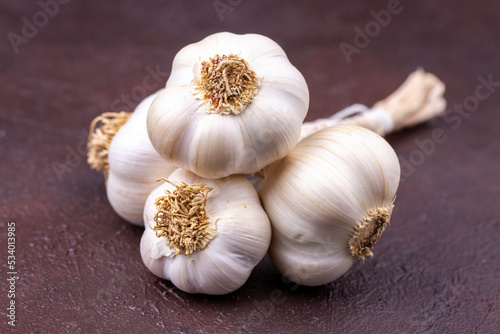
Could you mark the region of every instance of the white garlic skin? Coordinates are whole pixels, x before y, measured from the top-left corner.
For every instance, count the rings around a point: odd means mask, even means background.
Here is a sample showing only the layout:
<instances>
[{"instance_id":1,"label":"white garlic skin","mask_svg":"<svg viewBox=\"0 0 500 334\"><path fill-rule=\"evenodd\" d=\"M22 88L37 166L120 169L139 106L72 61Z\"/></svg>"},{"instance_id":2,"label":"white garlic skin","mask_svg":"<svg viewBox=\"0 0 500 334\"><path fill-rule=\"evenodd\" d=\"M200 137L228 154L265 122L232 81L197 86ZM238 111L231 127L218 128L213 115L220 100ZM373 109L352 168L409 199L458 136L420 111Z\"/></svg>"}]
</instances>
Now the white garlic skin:
<instances>
[{"instance_id":1,"label":"white garlic skin","mask_svg":"<svg viewBox=\"0 0 500 334\"><path fill-rule=\"evenodd\" d=\"M143 225L142 216L146 199L150 192L158 186L157 179L161 177L168 177L176 168L158 154L154 149L147 134L146 121L148 109L158 92L147 97L138 105L129 119L117 132L112 140L108 151L109 173L106 184L107 196L110 203L115 212L130 223L137 225Z\"/></svg>"},{"instance_id":2,"label":"white garlic skin","mask_svg":"<svg viewBox=\"0 0 500 334\"><path fill-rule=\"evenodd\" d=\"M165 182L152 191L146 202L144 210L145 229L140 246L142 259L148 269L157 276L171 281L177 288L189 293L200 293L218 295L229 293L241 287L247 280L252 270L264 256L268 249L271 237L271 229L269 220L260 203L257 193L251 184L242 175L235 175L223 179L213 180L205 179L185 170L179 169L170 175L169 181L180 181L190 184L203 183L213 188L208 197L206 206L207 220L211 225L215 224L217 234L203 249L194 251L190 257L182 254L176 255L169 247L166 239L157 237L156 232L152 230L156 208L154 204L155 199L165 195L165 190L174 190L173 186Z\"/></svg>"},{"instance_id":3,"label":"white garlic skin","mask_svg":"<svg viewBox=\"0 0 500 334\"><path fill-rule=\"evenodd\" d=\"M289 61L283 49L276 43L265 36L254 34L239 35L225 32L211 35L199 42L187 46L180 50L173 61L172 71L164 91L155 99L148 116L148 131L152 144L159 153L173 164L207 178L219 178L234 174L249 174L257 172L270 163L283 157L298 143L302 123L307 113L309 102L309 93L304 77ZM256 95L239 115L226 115L207 113L200 100L196 99L192 90L192 85L200 69L201 62L218 55L232 55L245 59L260 81L260 87Z\"/></svg>"},{"instance_id":4,"label":"white garlic skin","mask_svg":"<svg viewBox=\"0 0 500 334\"><path fill-rule=\"evenodd\" d=\"M332 282L349 270L356 259L349 250L349 241L355 228L372 209L391 207L399 184L400 168L398 159L393 149L383 138L371 131L357 126L336 126L316 132L299 143L288 156L264 169L265 181L259 192L264 207L271 221L273 231L270 252L271 259L281 273L293 282L307 286L315 286Z\"/></svg>"}]
</instances>

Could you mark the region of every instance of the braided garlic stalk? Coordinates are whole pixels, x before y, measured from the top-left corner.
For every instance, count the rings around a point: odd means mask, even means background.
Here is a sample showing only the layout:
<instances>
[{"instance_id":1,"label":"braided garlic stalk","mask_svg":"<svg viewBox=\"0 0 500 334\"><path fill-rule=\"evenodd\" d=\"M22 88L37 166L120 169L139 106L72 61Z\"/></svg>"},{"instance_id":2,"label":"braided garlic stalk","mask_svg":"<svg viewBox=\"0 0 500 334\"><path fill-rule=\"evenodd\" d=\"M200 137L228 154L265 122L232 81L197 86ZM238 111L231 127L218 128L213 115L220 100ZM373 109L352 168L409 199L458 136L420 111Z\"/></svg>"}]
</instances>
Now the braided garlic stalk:
<instances>
[{"instance_id":1,"label":"braided garlic stalk","mask_svg":"<svg viewBox=\"0 0 500 334\"><path fill-rule=\"evenodd\" d=\"M319 119L311 122L307 122L302 125L301 134L301 140L310 135L324 128L340 124L358 125L369 129L383 136L407 127L411 127L432 119L444 113L446 102L443 96L445 89L444 83L437 78L434 74L426 72L422 69L417 69L415 72L411 73L403 84L394 92L386 98L374 104L372 109L360 104L355 104L346 108L326 119Z\"/></svg>"}]
</instances>

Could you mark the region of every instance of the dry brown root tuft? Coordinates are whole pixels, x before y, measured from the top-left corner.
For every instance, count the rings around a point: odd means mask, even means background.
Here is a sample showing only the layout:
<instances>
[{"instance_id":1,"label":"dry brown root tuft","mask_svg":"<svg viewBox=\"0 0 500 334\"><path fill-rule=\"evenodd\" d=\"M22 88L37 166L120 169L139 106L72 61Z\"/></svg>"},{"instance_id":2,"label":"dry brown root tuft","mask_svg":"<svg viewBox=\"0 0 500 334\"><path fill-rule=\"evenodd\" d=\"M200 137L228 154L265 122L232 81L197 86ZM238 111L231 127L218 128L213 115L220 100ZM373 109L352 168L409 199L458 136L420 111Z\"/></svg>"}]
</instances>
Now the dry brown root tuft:
<instances>
[{"instance_id":1,"label":"dry brown root tuft","mask_svg":"<svg viewBox=\"0 0 500 334\"><path fill-rule=\"evenodd\" d=\"M109 173L108 156L108 151L111 141L117 132L130 117L132 113L121 111L123 112L106 112L95 118L90 125L90 132L87 144L87 161L91 168L104 173L106 180Z\"/></svg>"}]
</instances>

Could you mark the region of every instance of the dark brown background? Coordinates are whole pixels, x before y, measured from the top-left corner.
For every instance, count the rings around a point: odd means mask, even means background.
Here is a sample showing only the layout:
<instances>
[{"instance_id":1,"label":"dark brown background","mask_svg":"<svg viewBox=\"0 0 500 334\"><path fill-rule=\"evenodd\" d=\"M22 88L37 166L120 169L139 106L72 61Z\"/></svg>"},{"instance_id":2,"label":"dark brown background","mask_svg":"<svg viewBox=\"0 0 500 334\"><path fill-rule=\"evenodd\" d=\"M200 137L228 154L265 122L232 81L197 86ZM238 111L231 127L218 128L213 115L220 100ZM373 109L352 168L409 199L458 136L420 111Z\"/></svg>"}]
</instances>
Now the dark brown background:
<instances>
[{"instance_id":1,"label":"dark brown background","mask_svg":"<svg viewBox=\"0 0 500 334\"><path fill-rule=\"evenodd\" d=\"M431 333L492 333L500 327L500 221L498 210L500 199L499 108L500 90L499 86L466 117L459 116L451 107L473 99L479 76L500 82L500 44L499 1L401 1L402 9L348 64L339 47L340 42L354 43L355 27L364 28L373 18L369 11L387 9L388 1L292 1L220 0L233 5L221 21L212 1L69 1L15 53L6 35L10 32L22 35L23 17L30 21L42 8L34 1L0 1L1 60L0 95L0 255L0 331L7 329L7 222L16 222L17 268L20 278L17 284L17 333L213 333L217 332L304 333L316 332ZM417 162L413 172L405 168L391 225L375 249L375 257L363 265L359 263L334 283L314 288L295 287L283 280L266 257L256 268L247 283L235 293L218 297L186 294L148 272L140 258L139 245L142 229L122 221L108 205L102 176L88 168L84 160L85 135L91 120L101 112L127 108L120 100L121 94L139 93L150 67L169 73L173 57L180 48L210 34L225 30L238 33L257 32L273 38L284 48L293 64L305 75L311 96L309 120L328 115L356 101L370 105L393 91L419 65L439 76L446 83L450 117L455 117L453 121L443 119L388 137L401 159ZM429 141L435 128L444 129L446 140L435 144L434 152L424 156L416 141ZM165 84L158 82L148 93ZM132 98L131 107L140 101Z\"/></svg>"}]
</instances>

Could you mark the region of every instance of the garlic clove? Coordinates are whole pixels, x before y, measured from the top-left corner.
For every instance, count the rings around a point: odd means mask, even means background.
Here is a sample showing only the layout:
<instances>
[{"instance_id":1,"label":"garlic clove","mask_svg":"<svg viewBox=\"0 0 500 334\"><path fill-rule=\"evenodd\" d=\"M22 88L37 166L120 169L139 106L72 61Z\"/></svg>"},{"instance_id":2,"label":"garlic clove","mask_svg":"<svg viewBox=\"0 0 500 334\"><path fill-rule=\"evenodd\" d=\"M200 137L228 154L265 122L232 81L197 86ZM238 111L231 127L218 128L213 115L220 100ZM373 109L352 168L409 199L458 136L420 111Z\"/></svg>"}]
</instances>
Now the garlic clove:
<instances>
[{"instance_id":1,"label":"garlic clove","mask_svg":"<svg viewBox=\"0 0 500 334\"><path fill-rule=\"evenodd\" d=\"M152 188L157 186L157 182L147 182L128 179L118 175L111 171L106 185L106 189L108 200L112 208L119 216L132 224L142 226L143 224L142 217L139 213L143 211L144 207L144 203Z\"/></svg>"},{"instance_id":2,"label":"garlic clove","mask_svg":"<svg viewBox=\"0 0 500 334\"><path fill-rule=\"evenodd\" d=\"M270 252L271 261L275 264L280 272L285 277L291 281L304 286L316 286L331 282L339 278L351 268L356 259L349 254L341 244L345 241L345 238L336 238L334 233L328 235L323 242L315 242L317 243L305 242L300 243L294 242L290 242L291 239L285 235L273 236L272 249Z\"/></svg>"}]
</instances>

